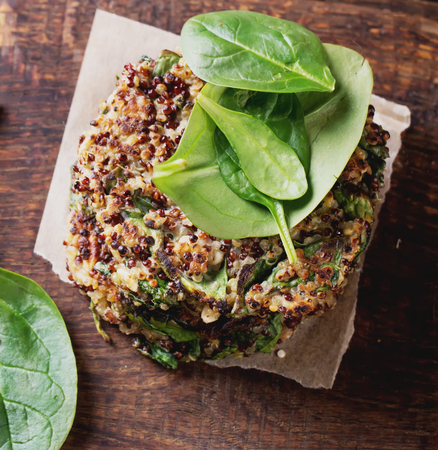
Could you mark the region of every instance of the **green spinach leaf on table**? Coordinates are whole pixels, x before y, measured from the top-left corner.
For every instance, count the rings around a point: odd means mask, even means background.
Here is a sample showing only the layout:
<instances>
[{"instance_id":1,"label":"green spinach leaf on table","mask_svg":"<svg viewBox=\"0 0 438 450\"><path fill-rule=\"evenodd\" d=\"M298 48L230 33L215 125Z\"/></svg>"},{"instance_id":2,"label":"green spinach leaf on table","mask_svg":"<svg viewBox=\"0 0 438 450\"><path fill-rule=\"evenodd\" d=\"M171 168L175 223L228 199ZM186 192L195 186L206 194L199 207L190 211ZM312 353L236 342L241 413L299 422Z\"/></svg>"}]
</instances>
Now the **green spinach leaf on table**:
<instances>
[{"instance_id":1,"label":"green spinach leaf on table","mask_svg":"<svg viewBox=\"0 0 438 450\"><path fill-rule=\"evenodd\" d=\"M315 34L298 24L258 13L245 11L222 11L194 16L186 22L181 33L181 44L183 55L189 66L197 76L210 83L223 86L269 92L333 91L335 81L325 61L321 42Z\"/></svg>"},{"instance_id":2,"label":"green spinach leaf on table","mask_svg":"<svg viewBox=\"0 0 438 450\"><path fill-rule=\"evenodd\" d=\"M65 440L71 427L75 415L77 391L77 370L70 339L61 315L52 300L42 288L29 279L0 268L0 448L7 450L58 450Z\"/></svg>"}]
</instances>

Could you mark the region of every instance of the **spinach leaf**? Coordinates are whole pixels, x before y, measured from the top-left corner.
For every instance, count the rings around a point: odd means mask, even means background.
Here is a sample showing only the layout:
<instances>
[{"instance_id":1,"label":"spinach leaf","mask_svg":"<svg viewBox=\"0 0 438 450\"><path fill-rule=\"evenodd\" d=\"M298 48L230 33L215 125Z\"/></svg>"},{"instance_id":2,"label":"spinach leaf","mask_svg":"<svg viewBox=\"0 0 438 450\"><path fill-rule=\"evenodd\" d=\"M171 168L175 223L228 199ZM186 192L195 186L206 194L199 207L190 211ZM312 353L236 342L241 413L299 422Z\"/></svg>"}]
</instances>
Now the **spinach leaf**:
<instances>
[{"instance_id":1,"label":"spinach leaf","mask_svg":"<svg viewBox=\"0 0 438 450\"><path fill-rule=\"evenodd\" d=\"M277 343L278 340L282 331L282 324L281 322L282 314L275 314L269 321L267 328L269 332L269 336L258 335L256 343L256 352L271 353Z\"/></svg>"},{"instance_id":2,"label":"spinach leaf","mask_svg":"<svg viewBox=\"0 0 438 450\"><path fill-rule=\"evenodd\" d=\"M229 355L234 353L238 348L238 345L236 344L230 344L232 345L228 346L222 351L218 353L211 358L209 359L214 360L219 360L224 358Z\"/></svg>"},{"instance_id":3,"label":"spinach leaf","mask_svg":"<svg viewBox=\"0 0 438 450\"><path fill-rule=\"evenodd\" d=\"M267 335L261 334L257 334L253 332L233 332L228 335L228 337L232 342L210 359L214 360L222 359L238 350L240 342L241 343L252 345L250 341L255 341L255 352L271 353L279 338L282 330L282 314L279 313L272 316L268 319L266 327Z\"/></svg>"},{"instance_id":4,"label":"spinach leaf","mask_svg":"<svg viewBox=\"0 0 438 450\"><path fill-rule=\"evenodd\" d=\"M328 64L337 81L336 90L332 93L310 93L298 95L305 115L305 123L310 143L311 162L308 177L308 190L304 196L299 199L283 203L289 226L294 226L314 210L333 185L345 166L360 140L367 115L372 86L372 73L368 63L362 56L349 49L324 43ZM216 157L214 138L215 124L199 105L195 104L188 125L178 148L174 155L167 161L155 167L153 179L156 186L174 201L197 227L214 236L227 239L273 235L277 233L277 226L270 212L264 207L253 202L246 201L233 192L222 179ZM225 89L221 92L207 83L202 92L212 100L219 101ZM186 169L173 174L165 168L179 159L186 161Z\"/></svg>"},{"instance_id":5,"label":"spinach leaf","mask_svg":"<svg viewBox=\"0 0 438 450\"><path fill-rule=\"evenodd\" d=\"M336 200L340 206L348 216L348 217L353 219L359 217L365 220L373 220L374 216L373 208L369 197L363 194L364 193L353 195L348 190L341 186L339 189L334 189L333 192Z\"/></svg>"},{"instance_id":6,"label":"spinach leaf","mask_svg":"<svg viewBox=\"0 0 438 450\"><path fill-rule=\"evenodd\" d=\"M271 92L331 91L336 83L325 62L322 45L318 37L304 27L292 22L249 11L222 11L194 16L186 22L181 33L181 46L185 60L196 75L206 81L217 85L258 91Z\"/></svg>"},{"instance_id":7,"label":"spinach leaf","mask_svg":"<svg viewBox=\"0 0 438 450\"><path fill-rule=\"evenodd\" d=\"M111 189L115 187L117 183L117 179L119 178L126 179L123 174L123 170L121 167L117 167L114 169L102 178L102 180L104 187L105 192L107 195L110 193Z\"/></svg>"},{"instance_id":8,"label":"spinach leaf","mask_svg":"<svg viewBox=\"0 0 438 450\"><path fill-rule=\"evenodd\" d=\"M109 269L108 265L102 262L103 261L97 261L93 268L100 273L106 277L110 278L111 276L111 272Z\"/></svg>"},{"instance_id":9,"label":"spinach leaf","mask_svg":"<svg viewBox=\"0 0 438 450\"><path fill-rule=\"evenodd\" d=\"M324 44L328 64L337 81L336 90L330 94L309 92L297 94L302 105L305 116L305 123L311 146L311 162L308 176L309 188L305 195L299 199L285 204L286 214L289 218L292 226L301 220L314 210L342 172L361 138L373 85L372 71L367 61L360 55L352 50L342 47L328 44Z\"/></svg>"},{"instance_id":10,"label":"spinach leaf","mask_svg":"<svg viewBox=\"0 0 438 450\"><path fill-rule=\"evenodd\" d=\"M159 346L144 339L146 345L141 348L136 349L142 354L149 357L163 365L166 368L176 369L178 365L178 359L172 354L166 351Z\"/></svg>"},{"instance_id":11,"label":"spinach leaf","mask_svg":"<svg viewBox=\"0 0 438 450\"><path fill-rule=\"evenodd\" d=\"M297 261L297 257L284 214L283 203L281 200L274 199L262 193L254 187L245 174L241 167L240 162L224 134L220 130L216 130L215 137L215 141L218 161L222 177L229 188L238 195L246 200L255 202L264 205L271 213L277 225L280 236L289 261L293 263Z\"/></svg>"},{"instance_id":12,"label":"spinach leaf","mask_svg":"<svg viewBox=\"0 0 438 450\"><path fill-rule=\"evenodd\" d=\"M183 328L174 321L172 320L161 321L153 317L148 317L135 309L129 307L125 307L125 312L131 321L148 330L170 337L174 342L181 343L186 343L188 346L188 353L196 357L200 355L200 347L198 335L193 331L187 330Z\"/></svg>"},{"instance_id":13,"label":"spinach leaf","mask_svg":"<svg viewBox=\"0 0 438 450\"><path fill-rule=\"evenodd\" d=\"M5 449L42 450L58 450L65 440L71 427L75 415L77 391L77 373L75 360L69 336L61 315L52 300L43 289L31 280L0 268L0 448Z\"/></svg>"},{"instance_id":14,"label":"spinach leaf","mask_svg":"<svg viewBox=\"0 0 438 450\"><path fill-rule=\"evenodd\" d=\"M305 126L303 110L296 94L290 93L283 94L258 92L230 88L225 91L219 102L225 108L251 115L263 122L270 128L279 139L289 144L295 151L307 174L310 164L310 158L309 143Z\"/></svg>"},{"instance_id":15,"label":"spinach leaf","mask_svg":"<svg viewBox=\"0 0 438 450\"><path fill-rule=\"evenodd\" d=\"M164 237L161 229L156 229L147 227L144 221L144 216L143 212L140 212L131 210L127 210L126 212L128 216L132 223L144 231L146 235L154 238L154 243L151 247L151 251L155 254L162 245Z\"/></svg>"},{"instance_id":16,"label":"spinach leaf","mask_svg":"<svg viewBox=\"0 0 438 450\"><path fill-rule=\"evenodd\" d=\"M277 280L276 277L277 274L280 270L281 269L277 266L270 275L267 280L267 283L272 285L275 289L280 289L284 287L290 287L290 288L298 286L300 283L304 283L306 282L302 279L298 277L293 279L286 282L282 282Z\"/></svg>"},{"instance_id":17,"label":"spinach leaf","mask_svg":"<svg viewBox=\"0 0 438 450\"><path fill-rule=\"evenodd\" d=\"M136 208L138 208L143 214L147 214L152 207L153 209L152 200L148 197L132 196L132 200Z\"/></svg>"},{"instance_id":18,"label":"spinach leaf","mask_svg":"<svg viewBox=\"0 0 438 450\"><path fill-rule=\"evenodd\" d=\"M225 300L227 283L228 280L226 260L219 271L213 272L211 270L204 274L201 282L196 282L182 275L180 277L180 281L187 291L204 300L211 298L218 300Z\"/></svg>"},{"instance_id":19,"label":"spinach leaf","mask_svg":"<svg viewBox=\"0 0 438 450\"><path fill-rule=\"evenodd\" d=\"M254 236L261 225L268 226L271 221L271 217L264 207L246 201L233 192L225 183L222 178L217 161L214 143L214 132L217 126L196 102L190 116L188 124L176 152L169 160L154 167L153 180L156 186L176 203L197 227L204 230L208 228L213 236L225 238L237 238L246 235ZM222 94L212 84L207 84L203 89L212 99L219 100ZM186 164L185 170L179 170L179 165L175 162L183 160ZM232 230L228 234L228 227Z\"/></svg>"},{"instance_id":20,"label":"spinach leaf","mask_svg":"<svg viewBox=\"0 0 438 450\"><path fill-rule=\"evenodd\" d=\"M369 144L364 136L360 139L360 141L359 146L364 149L371 153L374 156L381 159L385 159L389 157L389 152L387 147L382 145L382 146L373 145Z\"/></svg>"},{"instance_id":21,"label":"spinach leaf","mask_svg":"<svg viewBox=\"0 0 438 450\"><path fill-rule=\"evenodd\" d=\"M321 249L325 242L328 242L329 240L320 239L320 240L314 242L303 247L302 247L304 254L305 258L310 259L315 253Z\"/></svg>"},{"instance_id":22,"label":"spinach leaf","mask_svg":"<svg viewBox=\"0 0 438 450\"><path fill-rule=\"evenodd\" d=\"M138 284L141 290L146 293L150 296L153 303L154 307L158 307L162 302L170 306L174 306L178 303L177 299L173 296L168 294L169 289L168 285L169 281L162 280L156 276L155 279L158 282L157 287L153 288L148 281L144 280L138 280Z\"/></svg>"},{"instance_id":23,"label":"spinach leaf","mask_svg":"<svg viewBox=\"0 0 438 450\"><path fill-rule=\"evenodd\" d=\"M150 324L156 329L159 330L172 338L175 342L180 343L186 343L188 346L188 353L193 356L198 357L201 352L199 338L196 332L184 329L173 320L169 320L165 322L160 321L151 317L149 320Z\"/></svg>"},{"instance_id":24,"label":"spinach leaf","mask_svg":"<svg viewBox=\"0 0 438 450\"><path fill-rule=\"evenodd\" d=\"M90 216L95 215L95 211L91 208L89 206L85 205L83 195L81 192L75 193L71 191L70 192L70 208L72 209L77 208L75 209L80 209L86 216Z\"/></svg>"},{"instance_id":25,"label":"spinach leaf","mask_svg":"<svg viewBox=\"0 0 438 450\"><path fill-rule=\"evenodd\" d=\"M360 244L361 244L359 252L357 253L353 261L353 264L357 262L358 262L359 258L361 255L366 249L370 240L370 238L371 234L366 232L366 230L364 230L361 235L361 237Z\"/></svg>"},{"instance_id":26,"label":"spinach leaf","mask_svg":"<svg viewBox=\"0 0 438 450\"><path fill-rule=\"evenodd\" d=\"M160 55L156 62L153 72L153 76L163 76L172 69L173 65L179 62L181 56L174 52L167 50L163 50Z\"/></svg>"},{"instance_id":27,"label":"spinach leaf","mask_svg":"<svg viewBox=\"0 0 438 450\"><path fill-rule=\"evenodd\" d=\"M267 278L265 277L273 270L273 266L277 263L280 255L278 255L272 258L265 254L256 262L252 264L247 264L243 265L237 276L237 297L232 309L231 314L231 318L239 318L245 315L256 313L256 311L247 308L245 300L245 294L252 285Z\"/></svg>"},{"instance_id":28,"label":"spinach leaf","mask_svg":"<svg viewBox=\"0 0 438 450\"><path fill-rule=\"evenodd\" d=\"M244 265L239 272L238 277L238 293L246 293L249 288L254 284L260 282L265 279L268 273L272 272L274 264L278 262L280 256L276 256L272 258L268 257L265 253L256 263L249 265Z\"/></svg>"},{"instance_id":29,"label":"spinach leaf","mask_svg":"<svg viewBox=\"0 0 438 450\"><path fill-rule=\"evenodd\" d=\"M303 249L305 258L310 259L315 255L322 250L328 254L332 254L329 261L322 260L316 265L312 265L309 271L308 279L304 280L298 277L289 280L285 282L279 281L275 277L281 269L278 265L267 279L267 283L278 289L285 287L291 288L299 286L301 283L306 284L307 281L315 281L316 272L321 271L326 267L331 267L333 270L332 274L328 280L334 289L337 285L339 280L339 276L341 268L341 261L343 252L343 248L345 244L345 239L340 238L333 238L329 239L322 239L306 246L300 247ZM361 252L362 252L367 243L366 232L365 235L361 236ZM319 290L325 290L326 286L322 286Z\"/></svg>"},{"instance_id":30,"label":"spinach leaf","mask_svg":"<svg viewBox=\"0 0 438 450\"><path fill-rule=\"evenodd\" d=\"M215 122L218 127L224 134L239 157L241 167L254 187L263 193L273 198L285 200L300 198L307 190L306 175L303 166L294 150L287 144L279 139L268 126L261 121L249 115L227 109L200 93L196 100Z\"/></svg>"}]
</instances>

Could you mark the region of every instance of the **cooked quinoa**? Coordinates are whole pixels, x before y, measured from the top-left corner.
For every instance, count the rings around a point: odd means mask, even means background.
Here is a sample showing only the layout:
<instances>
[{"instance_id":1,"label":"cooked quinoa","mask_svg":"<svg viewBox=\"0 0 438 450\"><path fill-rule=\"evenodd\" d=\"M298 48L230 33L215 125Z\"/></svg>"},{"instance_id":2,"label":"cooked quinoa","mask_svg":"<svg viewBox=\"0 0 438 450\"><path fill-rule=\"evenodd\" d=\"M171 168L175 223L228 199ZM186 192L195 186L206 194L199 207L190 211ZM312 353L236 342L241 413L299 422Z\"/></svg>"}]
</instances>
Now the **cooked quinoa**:
<instances>
[{"instance_id":1,"label":"cooked quinoa","mask_svg":"<svg viewBox=\"0 0 438 450\"><path fill-rule=\"evenodd\" d=\"M170 158L178 147L196 98L204 83L192 73L182 57L164 77L153 76L155 61L143 56L139 64L126 64L115 90L106 101L101 102L98 116L90 123L91 129L80 137L77 161L71 172L71 212L69 216L69 232L65 242L70 280L89 297L99 332L109 340L100 323L100 318L115 325L124 333L133 336L133 345L142 353L173 369L181 361L222 358L230 354L240 357L256 352L270 352L283 340L289 337L305 318L321 314L334 307L346 283L348 273L356 267L358 256L366 248L374 218L373 212L383 180L384 160L388 155L386 144L389 134L373 122L374 109L370 106L361 141L336 184L314 211L290 231L297 250L298 262L289 264L279 236L226 240L213 237L195 227L177 205L156 188L151 180L154 166Z\"/></svg>"}]
</instances>

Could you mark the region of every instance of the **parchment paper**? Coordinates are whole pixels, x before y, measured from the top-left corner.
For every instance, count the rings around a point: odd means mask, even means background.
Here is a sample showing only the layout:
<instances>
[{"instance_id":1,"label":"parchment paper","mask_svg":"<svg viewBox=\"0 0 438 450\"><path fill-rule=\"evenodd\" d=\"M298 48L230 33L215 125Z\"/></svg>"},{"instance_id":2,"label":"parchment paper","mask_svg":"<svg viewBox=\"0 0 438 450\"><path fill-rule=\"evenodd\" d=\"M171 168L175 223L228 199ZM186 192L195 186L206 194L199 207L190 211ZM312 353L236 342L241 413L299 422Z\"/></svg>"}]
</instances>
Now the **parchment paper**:
<instances>
[{"instance_id":1,"label":"parchment paper","mask_svg":"<svg viewBox=\"0 0 438 450\"><path fill-rule=\"evenodd\" d=\"M127 62L137 62L143 54L156 58L162 49L174 50L179 44L179 36L165 31L102 11L97 9L79 76L39 231L34 251L52 263L53 270L64 281L68 282L65 266L65 252L62 243L67 233L66 222L69 200L70 166L75 162L79 136L89 128L89 123L96 115L101 100L106 99L115 88L116 76ZM344 295L340 298L336 307L320 318L311 318L300 325L292 337L280 346L287 353L283 359L276 355L256 354L244 359L229 358L211 363L219 367L239 366L245 368L254 368L279 374L297 381L306 387L319 388L331 388L341 361L354 331L354 319L361 264L358 271L350 275ZM410 125L410 112L407 107L373 96L371 102L376 108L375 120L391 133L391 138L389 142L390 156L385 177L385 188L382 193L383 197L389 187L393 161L401 145L400 133Z\"/></svg>"}]
</instances>

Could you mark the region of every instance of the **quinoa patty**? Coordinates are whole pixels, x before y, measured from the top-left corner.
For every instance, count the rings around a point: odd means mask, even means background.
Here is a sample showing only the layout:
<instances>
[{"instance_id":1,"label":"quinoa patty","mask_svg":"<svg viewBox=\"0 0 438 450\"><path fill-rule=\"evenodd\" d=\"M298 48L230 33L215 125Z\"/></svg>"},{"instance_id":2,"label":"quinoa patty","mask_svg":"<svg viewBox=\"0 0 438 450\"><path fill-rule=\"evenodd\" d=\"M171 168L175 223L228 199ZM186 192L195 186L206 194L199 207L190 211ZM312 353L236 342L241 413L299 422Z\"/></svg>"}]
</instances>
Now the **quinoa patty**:
<instances>
[{"instance_id":1,"label":"quinoa patty","mask_svg":"<svg viewBox=\"0 0 438 450\"><path fill-rule=\"evenodd\" d=\"M126 64L115 90L106 102L102 100L97 118L91 121L91 129L80 137L77 162L71 170L71 212L69 218L69 232L65 242L69 277L82 292L89 296L99 331L107 338L100 326L99 317L118 326L123 333L132 334L134 347L168 367L176 368L178 361L222 358L230 354L247 356L254 352L271 352L281 340L288 338L305 317L322 314L334 306L346 283L348 273L356 267L358 257L366 248L374 218L373 209L383 182L384 159L389 155L385 144L390 135L373 122L374 109L370 106L362 138L336 184L312 213L290 231L297 250L298 261L292 265L288 262L279 236L226 240L216 238L196 228L177 205L155 187L151 180L154 166L170 158L178 147L196 98L205 83L192 73L182 57L164 77L152 76L156 61L143 57L139 64Z\"/></svg>"}]
</instances>

